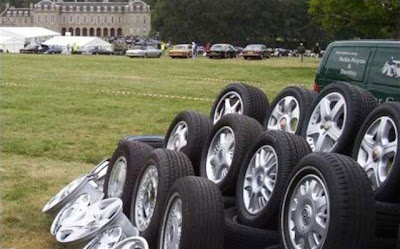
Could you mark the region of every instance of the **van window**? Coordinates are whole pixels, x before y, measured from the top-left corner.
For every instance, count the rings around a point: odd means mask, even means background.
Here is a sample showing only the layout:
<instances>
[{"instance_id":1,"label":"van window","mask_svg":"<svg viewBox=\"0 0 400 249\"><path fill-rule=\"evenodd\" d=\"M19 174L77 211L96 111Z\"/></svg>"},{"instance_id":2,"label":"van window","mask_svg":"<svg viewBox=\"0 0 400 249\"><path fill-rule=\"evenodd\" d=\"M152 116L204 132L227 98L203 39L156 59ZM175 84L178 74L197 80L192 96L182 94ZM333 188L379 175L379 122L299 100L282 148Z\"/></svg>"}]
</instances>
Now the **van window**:
<instances>
[{"instance_id":1,"label":"van window","mask_svg":"<svg viewBox=\"0 0 400 249\"><path fill-rule=\"evenodd\" d=\"M347 80L356 81L363 81L363 79L367 63L371 52L371 48L365 47L358 48L352 47L334 47L330 53L325 67L326 69L325 75L330 78L347 81Z\"/></svg>"},{"instance_id":2,"label":"van window","mask_svg":"<svg viewBox=\"0 0 400 249\"><path fill-rule=\"evenodd\" d=\"M372 63L371 68L370 81L374 83L378 83L383 84L400 86L400 50L397 48L378 48L376 54Z\"/></svg>"}]
</instances>

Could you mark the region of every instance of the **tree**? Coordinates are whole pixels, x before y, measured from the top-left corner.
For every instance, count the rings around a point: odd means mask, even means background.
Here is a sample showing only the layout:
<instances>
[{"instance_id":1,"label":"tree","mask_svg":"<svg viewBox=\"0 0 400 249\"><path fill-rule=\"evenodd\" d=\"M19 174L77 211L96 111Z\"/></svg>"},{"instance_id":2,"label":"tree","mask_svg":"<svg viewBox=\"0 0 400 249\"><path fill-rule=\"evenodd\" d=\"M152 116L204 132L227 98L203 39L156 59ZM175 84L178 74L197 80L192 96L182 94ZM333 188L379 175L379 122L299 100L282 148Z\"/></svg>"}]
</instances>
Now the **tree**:
<instances>
[{"instance_id":1,"label":"tree","mask_svg":"<svg viewBox=\"0 0 400 249\"><path fill-rule=\"evenodd\" d=\"M367 38L391 38L400 37L399 30L400 15L399 8L400 4L399 0L315 0L309 0L309 13L314 21L319 24L334 38L352 38L356 37Z\"/></svg>"}]
</instances>

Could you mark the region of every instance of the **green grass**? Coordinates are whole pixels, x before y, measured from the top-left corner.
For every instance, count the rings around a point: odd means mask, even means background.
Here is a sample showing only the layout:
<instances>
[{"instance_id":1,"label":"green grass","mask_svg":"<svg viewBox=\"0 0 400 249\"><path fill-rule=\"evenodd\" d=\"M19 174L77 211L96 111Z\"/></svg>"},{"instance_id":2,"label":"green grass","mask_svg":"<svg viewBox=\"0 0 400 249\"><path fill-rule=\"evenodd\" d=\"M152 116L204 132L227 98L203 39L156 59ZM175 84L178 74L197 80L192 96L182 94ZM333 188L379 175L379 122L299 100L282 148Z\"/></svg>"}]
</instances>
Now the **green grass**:
<instances>
[{"instance_id":1,"label":"green grass","mask_svg":"<svg viewBox=\"0 0 400 249\"><path fill-rule=\"evenodd\" d=\"M14 55L2 54L2 109L2 163L1 168L2 206L1 229L2 248L58 248L49 234L51 219L40 212L43 205L60 188L79 175L88 171L93 164L112 154L119 139L125 135L136 134L164 134L175 115L181 111L189 109L209 114L213 100L220 90L231 81L245 81L264 90L271 101L278 91L289 85L301 84L311 89L318 60L308 59L302 64L298 59L287 58L245 61L241 59L223 60L211 60L203 58L196 60L174 60L164 57L160 59L131 59L123 57L95 56L54 56Z\"/></svg>"}]
</instances>

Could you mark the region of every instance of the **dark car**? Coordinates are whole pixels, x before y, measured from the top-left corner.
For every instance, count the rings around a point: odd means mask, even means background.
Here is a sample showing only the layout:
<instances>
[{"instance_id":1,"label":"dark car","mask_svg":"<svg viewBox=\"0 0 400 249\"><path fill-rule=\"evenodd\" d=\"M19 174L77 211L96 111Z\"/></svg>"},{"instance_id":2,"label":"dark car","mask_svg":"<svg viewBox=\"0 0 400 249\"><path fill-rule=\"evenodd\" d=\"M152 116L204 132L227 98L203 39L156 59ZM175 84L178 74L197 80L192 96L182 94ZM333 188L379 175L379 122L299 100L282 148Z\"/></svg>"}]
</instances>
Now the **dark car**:
<instances>
[{"instance_id":1,"label":"dark car","mask_svg":"<svg viewBox=\"0 0 400 249\"><path fill-rule=\"evenodd\" d=\"M269 53L267 50L267 49L266 45L262 44L249 44L251 45L247 45L246 47L242 52L242 57L243 55L244 59L253 58L263 59L264 58L269 58Z\"/></svg>"},{"instance_id":2,"label":"dark car","mask_svg":"<svg viewBox=\"0 0 400 249\"><path fill-rule=\"evenodd\" d=\"M105 48L96 47L92 49L90 49L87 53L87 54L98 55L113 55L113 52L111 50L103 49Z\"/></svg>"},{"instance_id":3,"label":"dark car","mask_svg":"<svg viewBox=\"0 0 400 249\"><path fill-rule=\"evenodd\" d=\"M210 59L215 58L235 58L236 56L236 50L232 45L228 44L214 44L211 48L207 55Z\"/></svg>"},{"instance_id":4,"label":"dark car","mask_svg":"<svg viewBox=\"0 0 400 249\"><path fill-rule=\"evenodd\" d=\"M62 48L60 46L52 45L48 46L46 45L42 45L40 51L40 53L47 54L61 54L62 52Z\"/></svg>"},{"instance_id":5,"label":"dark car","mask_svg":"<svg viewBox=\"0 0 400 249\"><path fill-rule=\"evenodd\" d=\"M37 44L30 44L25 47L26 48L20 49L20 53L31 54L37 54L41 52L41 45Z\"/></svg>"}]
</instances>

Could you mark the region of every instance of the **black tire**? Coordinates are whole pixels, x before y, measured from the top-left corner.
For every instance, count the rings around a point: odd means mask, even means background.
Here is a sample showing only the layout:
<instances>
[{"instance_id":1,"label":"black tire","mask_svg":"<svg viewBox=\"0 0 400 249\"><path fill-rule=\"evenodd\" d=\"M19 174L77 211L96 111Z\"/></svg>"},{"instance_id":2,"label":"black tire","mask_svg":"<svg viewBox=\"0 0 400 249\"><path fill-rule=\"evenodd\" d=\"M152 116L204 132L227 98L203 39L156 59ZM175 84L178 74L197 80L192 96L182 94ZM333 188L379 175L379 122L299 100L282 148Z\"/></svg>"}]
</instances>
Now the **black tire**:
<instances>
[{"instance_id":1,"label":"black tire","mask_svg":"<svg viewBox=\"0 0 400 249\"><path fill-rule=\"evenodd\" d=\"M397 242L396 238L376 238L368 245L367 249L396 249Z\"/></svg>"},{"instance_id":2,"label":"black tire","mask_svg":"<svg viewBox=\"0 0 400 249\"><path fill-rule=\"evenodd\" d=\"M388 203L378 201L375 202L376 216L376 228L375 233L377 237L388 238L396 238L398 234L398 230L400 222L400 204Z\"/></svg>"},{"instance_id":3,"label":"black tire","mask_svg":"<svg viewBox=\"0 0 400 249\"><path fill-rule=\"evenodd\" d=\"M198 177L189 176L177 180L170 191L167 205L165 205L162 220L160 226L158 249L167 249L162 246L164 233L163 228L164 219L166 219L169 203L174 195L178 194L182 202L182 226L179 249L222 249L224 242L224 216L222 196L217 186L209 180Z\"/></svg>"},{"instance_id":4,"label":"black tire","mask_svg":"<svg viewBox=\"0 0 400 249\"><path fill-rule=\"evenodd\" d=\"M275 245L274 245L267 248L265 249L283 249L283 247L279 244Z\"/></svg>"},{"instance_id":5,"label":"black tire","mask_svg":"<svg viewBox=\"0 0 400 249\"><path fill-rule=\"evenodd\" d=\"M301 159L311 152L311 150L307 142L301 137L297 135L278 131L269 131L261 134L255 141L248 152L245 159L242 163L237 183L236 196L236 205L238 212L239 221L243 224L254 227L274 229L278 228L279 220L280 205L288 183L290 175L293 169ZM250 164L258 150L264 146L269 146L276 152L270 152L276 154L277 165L277 170L275 178L275 186L270 194L270 198L263 209L255 214L250 213L245 206L243 190L245 182L246 174Z\"/></svg>"},{"instance_id":6,"label":"black tire","mask_svg":"<svg viewBox=\"0 0 400 249\"><path fill-rule=\"evenodd\" d=\"M264 127L268 130L268 124L274 109L280 102L284 98L289 96L295 98L298 103L300 112L299 119L297 122L297 128L293 129L295 134L301 134L303 122L302 122L307 116L313 101L317 98L318 94L313 91L310 91L304 88L295 86L291 86L284 89L280 92L278 94L273 101L270 106L267 112L264 122ZM276 127L280 130L283 130L279 127Z\"/></svg>"},{"instance_id":7,"label":"black tire","mask_svg":"<svg viewBox=\"0 0 400 249\"><path fill-rule=\"evenodd\" d=\"M133 225L137 227L137 224L135 216L136 208L136 200L142 178L148 168L154 166L157 170L158 181L157 190L157 197L152 217L147 227L140 232L140 236L144 237L149 243L150 248L153 249L157 247L158 232L163 209L164 206L167 200L168 193L175 181L182 177L194 175L192 165L189 158L184 154L179 152L163 149L156 149L150 154L137 179L132 195L132 200L130 208L130 219Z\"/></svg>"},{"instance_id":8,"label":"black tire","mask_svg":"<svg viewBox=\"0 0 400 249\"><path fill-rule=\"evenodd\" d=\"M244 59L247 60L249 58L245 56L244 55Z\"/></svg>"},{"instance_id":9,"label":"black tire","mask_svg":"<svg viewBox=\"0 0 400 249\"><path fill-rule=\"evenodd\" d=\"M233 131L235 139L234 144L234 148L232 162L225 178L217 184L220 188L224 196L233 196L235 192L237 179L239 172L241 163L244 159L246 154L252 143L263 131L262 126L254 119L246 116L235 114L228 114L221 118L214 126L206 143L203 148L200 166L200 175L203 177L208 178L206 169L208 150L215 135L224 127L229 127Z\"/></svg>"},{"instance_id":10,"label":"black tire","mask_svg":"<svg viewBox=\"0 0 400 249\"><path fill-rule=\"evenodd\" d=\"M279 243L279 232L272 230L267 230L246 226L238 223L237 213L236 208L232 208L225 210L225 238L224 249L265 249L265 248Z\"/></svg>"},{"instance_id":11,"label":"black tire","mask_svg":"<svg viewBox=\"0 0 400 249\"><path fill-rule=\"evenodd\" d=\"M145 163L147 158L150 154L153 149L152 147L144 143L133 141L124 140L120 143L115 151L112 156L110 162L105 178L103 190L106 198L110 197L108 193L109 186L109 182L112 171L119 158L124 157L127 163L126 176L122 192L122 194L119 198L123 201L123 212L129 217L130 204L132 199L132 190L135 184L139 174Z\"/></svg>"},{"instance_id":12,"label":"black tire","mask_svg":"<svg viewBox=\"0 0 400 249\"><path fill-rule=\"evenodd\" d=\"M343 96L346 104L347 117L344 121L344 115L341 115L342 131L334 146L330 148L323 149L324 152L333 152L347 155L351 155L351 150L352 150L355 138L354 134L359 130L364 120L367 116L378 104L378 103L370 92L357 86L342 82L337 82L331 84L322 91L313 103L307 116L304 118L302 126L302 136L306 138L310 145L313 151L315 151L315 145L313 139L307 136L307 130L310 119L312 116L314 111L322 99L329 94L334 93L338 93ZM321 130L323 125L321 121Z\"/></svg>"},{"instance_id":13,"label":"black tire","mask_svg":"<svg viewBox=\"0 0 400 249\"><path fill-rule=\"evenodd\" d=\"M210 115L214 124L216 120L216 113L219 106L220 101L223 101L224 96L230 92L234 92L238 94L242 100L243 104L243 115L245 115L256 119L261 123L263 123L267 109L268 109L269 103L267 98L265 94L258 88L241 83L234 83L230 84L221 91L215 101Z\"/></svg>"},{"instance_id":14,"label":"black tire","mask_svg":"<svg viewBox=\"0 0 400 249\"><path fill-rule=\"evenodd\" d=\"M210 134L212 126L212 121L206 116L197 112L193 111L183 111L177 115L171 124L167 132L165 139L165 148L171 149L173 148L168 148L168 144L175 127L181 122L185 122L187 126L188 131L187 138L187 145L180 150L188 156L191 161L196 175L199 175L199 171L201 156L201 152L206 141Z\"/></svg>"},{"instance_id":15,"label":"black tire","mask_svg":"<svg viewBox=\"0 0 400 249\"><path fill-rule=\"evenodd\" d=\"M144 143L149 145L155 149L160 148L164 148L164 143L165 141L164 136L160 135L132 135L130 136L124 137L124 138L120 140L119 144L121 144L121 142L125 140L132 141L136 141Z\"/></svg>"},{"instance_id":16,"label":"black tire","mask_svg":"<svg viewBox=\"0 0 400 249\"><path fill-rule=\"evenodd\" d=\"M235 197L229 196L225 196L223 197L224 209L228 209L236 206L236 202Z\"/></svg>"},{"instance_id":17,"label":"black tire","mask_svg":"<svg viewBox=\"0 0 400 249\"><path fill-rule=\"evenodd\" d=\"M400 104L399 102L388 102L382 104L373 110L368 116L361 127L359 131L356 139L354 145L352 156L355 160L358 160L358 155L360 151L362 142L366 132L373 123L380 118L384 116L389 117L393 122L395 129L391 129L388 135L388 142L394 141L392 139L397 139L398 143L395 156L393 154L393 161L388 175L384 182L378 187L375 190L376 199L380 201L392 202L396 202L400 200L400 182L398 178L400 174ZM376 141L374 136L374 145L379 142ZM366 165L360 165L364 168ZM362 164L363 160L358 163ZM396 129L397 131L397 137L396 134Z\"/></svg>"},{"instance_id":18,"label":"black tire","mask_svg":"<svg viewBox=\"0 0 400 249\"><path fill-rule=\"evenodd\" d=\"M329 225L324 243L322 247L332 249L366 249L374 237L375 220L374 195L367 176L354 160L347 156L331 153L320 153L313 153L303 158L293 171L282 205L280 219L281 234L283 245L288 249L294 248L288 233L288 207L292 195L295 189L304 177L311 177L315 179L319 179L321 185L325 187L326 191L318 191L320 197L327 197L330 203L329 220ZM302 214L307 206L305 201L303 206L299 205L295 208ZM325 207L321 206L320 210Z\"/></svg>"}]
</instances>

